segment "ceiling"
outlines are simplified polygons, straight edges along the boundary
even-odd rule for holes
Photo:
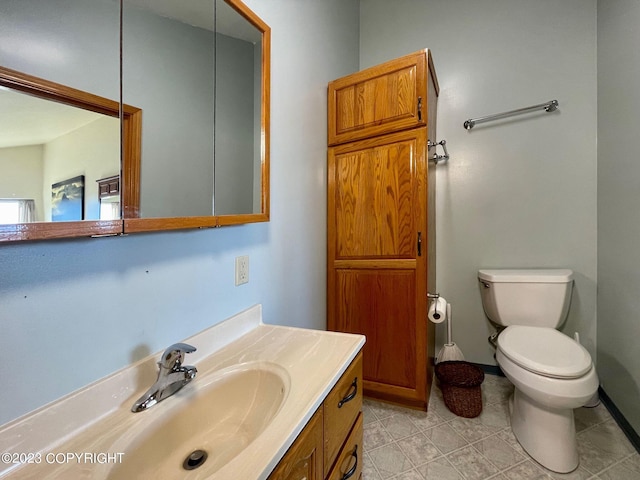
[[[0,114],[0,148],[43,144],[68,133],[103,117],[104,115],[78,108],[28,95],[0,86],[0,112],[11,112],[10,115]]]
[[[199,0],[187,2],[182,2],[174,0],[125,0],[125,3],[141,9],[150,11],[162,17],[173,19],[189,25],[213,31],[215,22],[215,32],[254,43],[261,41],[261,33],[223,0],[215,0],[215,14],[214,10],[214,0]]]

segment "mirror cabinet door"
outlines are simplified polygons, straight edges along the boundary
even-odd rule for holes
[[[269,219],[269,132],[270,28],[239,0],[199,0],[190,2],[188,9],[181,3],[138,0],[123,0],[123,101],[142,109],[142,143],[140,169],[140,201],[137,210],[124,208],[125,232],[207,227],[265,221]]]
[[[239,0],[196,0],[186,3],[155,0],[0,0],[0,131],[0,226],[0,241],[40,239],[202,227],[269,221],[269,148],[270,28]]]
[[[119,62],[119,6],[117,2],[98,0],[0,0],[0,241],[8,241],[122,233],[119,204],[121,199],[113,194],[109,200],[114,204],[107,220],[101,220],[98,181],[105,177],[120,177]]]

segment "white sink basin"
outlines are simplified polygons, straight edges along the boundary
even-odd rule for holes
[[[134,415],[147,415],[155,411],[158,415],[124,447],[123,462],[114,466],[108,478],[188,478],[190,469],[195,474],[213,474],[244,450],[270,423],[279,411],[289,392],[290,380],[287,372],[280,365],[264,362],[254,362],[239,365],[196,379],[171,397],[146,411]]]
[[[0,428],[0,452],[38,452],[40,463],[0,464],[0,479],[5,480],[98,480],[159,478],[194,480],[266,480],[343,372],[364,344],[364,336],[262,324],[261,307],[257,305],[182,341],[199,349],[188,357],[188,363],[198,368],[198,376],[177,393],[145,411],[132,414],[131,405],[155,380],[159,352],[79,390]],[[207,451],[207,458],[198,468],[188,471],[183,468],[184,461],[196,450]],[[108,456],[108,461],[93,460],[92,453]]]

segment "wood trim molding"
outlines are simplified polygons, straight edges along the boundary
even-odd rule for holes
[[[120,118],[120,103],[116,101],[0,66],[0,85],[15,90],[43,99],[57,102],[116,118]],[[100,221],[96,219],[70,222],[37,222],[25,224],[0,225],[0,242],[9,242],[27,240],[45,240],[59,238],[114,235],[123,233],[123,220]],[[124,180],[121,184],[123,188],[123,202],[136,208],[139,202],[140,138],[142,110],[125,104],[122,109],[123,117],[122,167]]]

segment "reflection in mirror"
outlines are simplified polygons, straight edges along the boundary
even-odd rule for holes
[[[122,221],[99,222],[96,179],[120,173],[119,81],[119,1],[110,0],[0,0],[0,68],[2,73],[0,99],[0,137],[0,197],[7,199],[1,207],[6,214],[9,209],[15,217],[0,225],[0,241],[66,237],[122,232]],[[84,176],[84,222],[69,221],[57,222],[52,214],[53,185],[70,180],[78,176]],[[16,197],[26,201],[16,204]]]
[[[262,209],[261,200],[261,86],[262,32],[250,23],[224,0],[216,0],[216,76],[215,87],[216,91],[215,114],[215,170],[214,211],[216,215],[261,213]]]
[[[268,125],[270,28],[238,0],[195,0],[188,3],[159,0],[123,0],[123,102],[137,105],[143,110],[140,202],[138,211],[125,211],[125,231],[137,231],[195,227],[268,220]]]
[[[101,219],[97,179],[120,174],[120,122],[118,118],[25,94],[7,87],[0,87],[0,224]],[[85,188],[71,190],[73,183],[68,187],[60,184],[77,176],[83,176]],[[80,207],[71,209],[63,208],[66,203],[74,204]]]
[[[213,0],[196,0],[189,3],[157,0],[123,0],[123,101],[143,109],[140,201],[139,212],[125,212],[127,217],[142,218],[161,217],[208,216],[213,214],[213,158],[214,6]]]

